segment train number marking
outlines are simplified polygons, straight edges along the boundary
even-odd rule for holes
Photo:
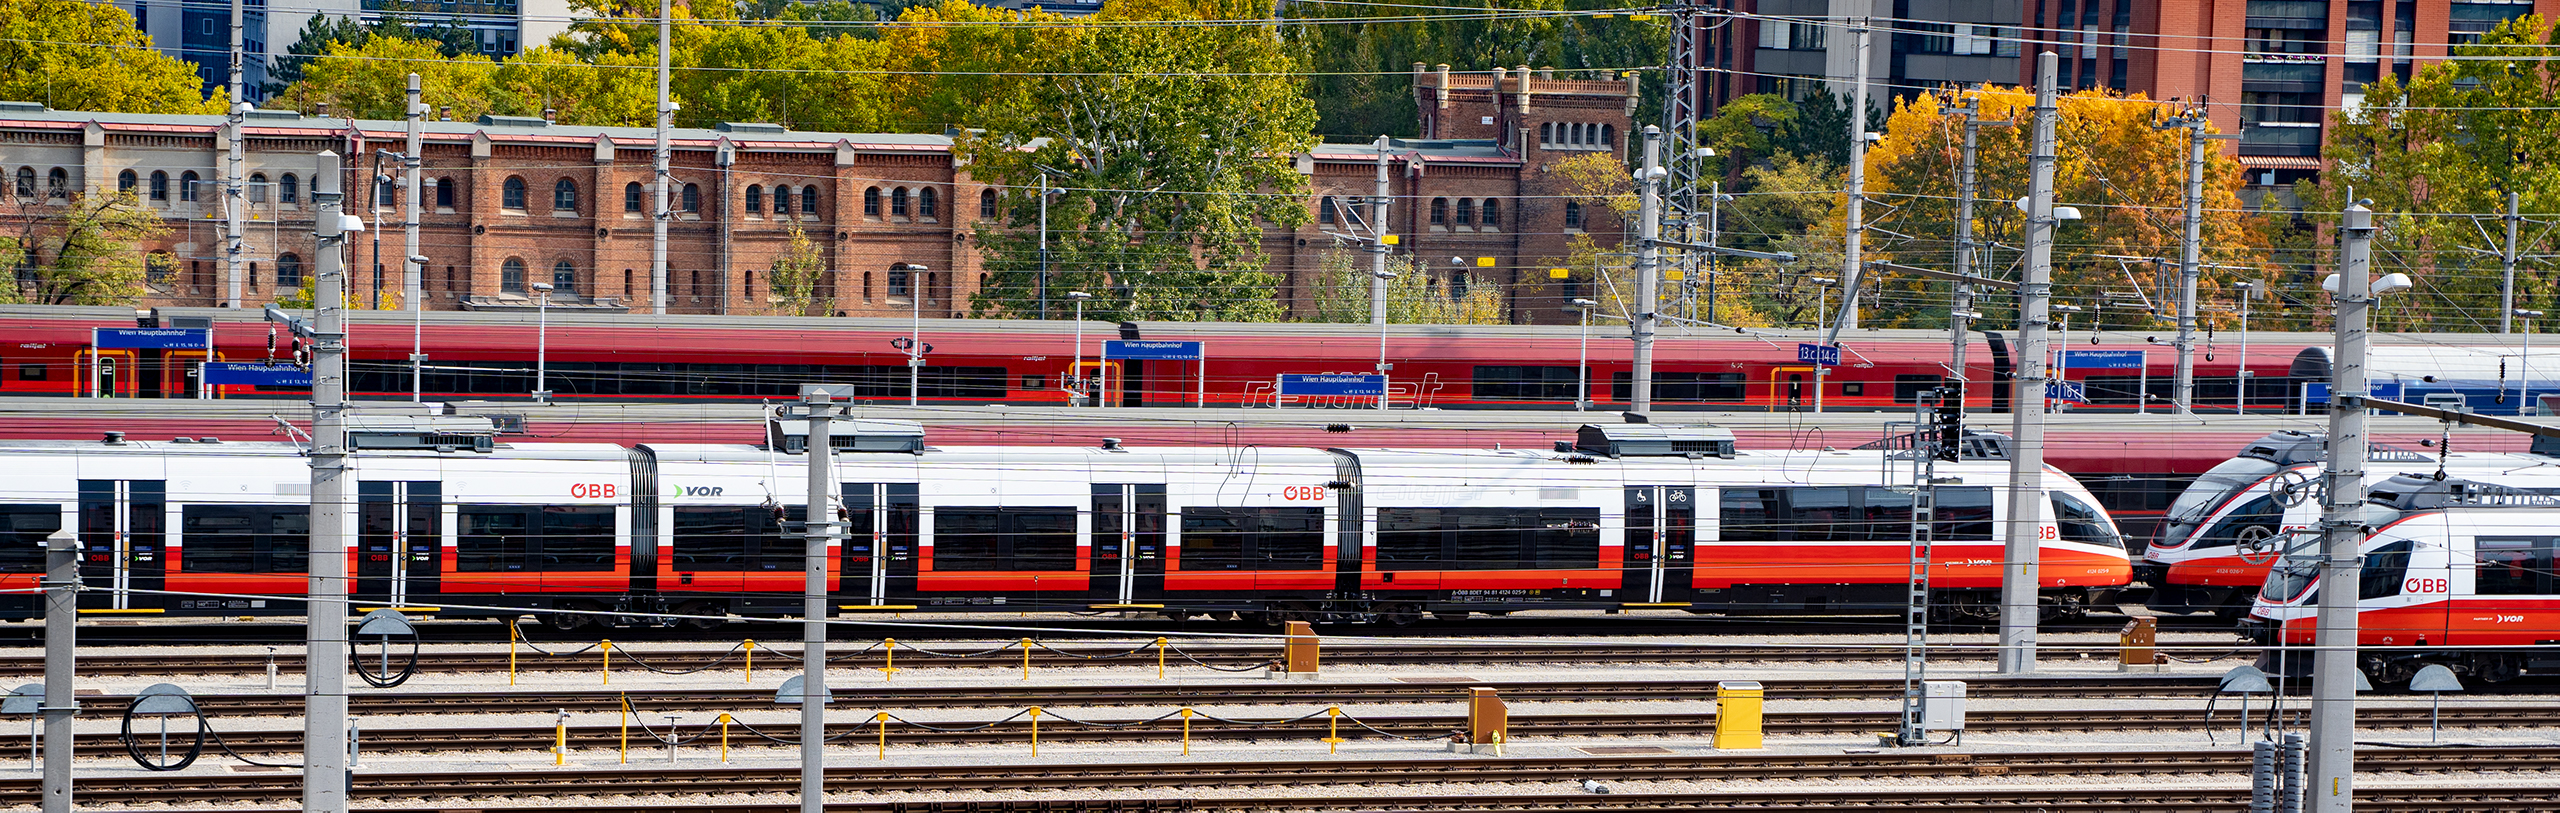
[[[1291,486],[1283,488],[1283,496],[1285,501],[1314,501],[1321,502],[1328,498],[1327,488],[1323,486]]]
[[[571,498],[584,499],[592,498],[601,499],[615,498],[616,486],[612,483],[577,483],[570,487],[569,491]]]
[[[2410,594],[2441,593],[2449,593],[2449,580],[2440,578],[2413,578],[2405,580],[2402,592]]]

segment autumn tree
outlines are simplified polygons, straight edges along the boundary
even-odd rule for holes
[[[447,58],[435,42],[376,35],[352,45],[334,45],[326,55],[304,67],[304,78],[288,87],[281,96],[292,106],[306,112],[316,111],[318,104],[327,103],[331,115],[355,118],[398,119],[404,115],[406,74],[420,74],[423,101],[431,107],[450,107],[457,119],[471,119],[493,111],[492,98],[497,64],[476,53]]]
[[[219,112],[225,104],[219,96],[209,101],[202,92],[202,83],[192,66],[155,50],[150,39],[136,28],[131,14],[113,4],[62,0],[0,0],[0,98],[40,102],[56,109],[140,113],[190,114]]]
[[[1395,276],[1386,281],[1386,321],[1402,324],[1507,324],[1502,291],[1490,284],[1460,287],[1433,276],[1428,264],[1409,254],[1393,254],[1387,259],[1387,272]],[[1366,323],[1372,315],[1372,261],[1368,252],[1344,248],[1321,254],[1310,291],[1314,308],[1306,322]]]
[[[1574,78],[1615,78],[1621,70],[1660,64],[1667,45],[1669,18],[1604,13],[1622,6],[1590,0],[1525,0],[1497,3],[1487,0],[1388,0],[1353,4],[1288,3],[1281,12],[1290,52],[1308,69],[1308,90],[1322,116],[1317,131],[1342,136],[1415,135],[1418,119],[1410,66],[1448,64],[1457,71],[1484,71],[1499,67],[1555,68]],[[1659,118],[1661,92],[1660,71],[1646,71],[1637,121]]]
[[[796,222],[789,225],[787,247],[774,261],[769,278],[773,309],[780,314],[798,316],[826,316],[835,311],[826,278],[831,272],[822,251]]]
[[[2309,221],[2334,223],[2335,213],[2358,199],[2370,199],[2376,216],[2375,272],[2405,271],[2418,281],[2418,291],[2381,300],[2378,318],[2392,330],[2484,331],[2497,329],[2502,280],[2495,253],[2504,243],[2494,218],[2505,213],[2505,195],[2515,192],[2529,220],[2560,209],[2560,102],[2560,34],[2550,17],[2529,16],[2505,22],[2473,44],[2453,48],[2457,60],[2427,65],[2405,82],[2388,74],[2366,85],[2364,103],[2333,116],[2325,153],[2330,165],[2316,185],[2301,189]],[[2529,262],[2518,273],[2516,307],[2547,310],[2560,305],[2553,272]],[[2330,258],[2327,244],[2294,261],[2305,268]],[[2521,247],[2525,254],[2550,254],[2548,241]],[[2528,226],[2520,236],[2528,241],[2547,234]]]
[[[127,305],[142,296],[152,261],[141,246],[167,234],[169,229],[156,211],[143,204],[132,190],[109,193],[71,194],[68,205],[32,212],[34,205],[21,203],[11,219],[19,224],[16,234],[0,237],[0,256],[14,257],[14,285],[0,286],[0,300],[12,304],[72,305]]]
[[[978,231],[993,276],[971,305],[974,314],[1038,314],[1042,264],[1036,188],[1050,186],[1048,266],[1051,289],[1094,292],[1088,315],[1106,319],[1259,321],[1277,318],[1277,276],[1262,271],[1262,222],[1288,229],[1305,221],[1305,178],[1295,171],[1295,158],[1312,147],[1315,112],[1292,78],[1296,70],[1261,7],[1242,0],[1128,0],[1093,17],[1040,29],[1038,48],[1017,54],[1017,70],[1038,76],[988,101],[980,111],[984,133],[963,135],[953,149],[976,178],[1018,191],[1003,204],[1002,222],[983,223]]]

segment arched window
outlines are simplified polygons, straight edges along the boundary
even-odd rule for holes
[[[55,167],[48,173],[47,193],[48,197],[58,199],[67,198],[69,187],[69,176],[66,169],[59,167]]]
[[[1467,226],[1473,224],[1473,200],[1460,197],[1456,202],[1456,210],[1455,221],[1457,225]]]
[[[1435,226],[1443,226],[1447,225],[1448,207],[1448,200],[1444,198],[1435,198],[1431,201],[1429,213],[1429,224]]]
[[[866,217],[877,218],[881,215],[881,197],[880,190],[876,187],[870,187],[865,190],[863,198],[863,212]]]
[[[623,201],[624,211],[630,213],[636,213],[644,211],[643,200],[643,186],[637,182],[628,182],[623,191]]]
[[[1553,142],[1553,136],[1554,124],[1550,122],[1540,124],[1540,132],[1539,139],[1542,146]]]
[[[1501,224],[1501,205],[1498,199],[1489,198],[1482,201],[1481,212],[1481,224],[1488,228],[1498,228]]]
[[[991,219],[996,217],[998,213],[998,199],[996,191],[992,189],[982,190],[979,199],[979,217],[983,219]]]
[[[269,177],[261,173],[256,173],[250,176],[247,192],[247,199],[253,203],[263,203],[267,201],[268,195]]]
[[[300,196],[300,182],[296,175],[288,173],[281,176],[278,188],[278,199],[280,203],[289,204],[298,204]]]
[[[701,194],[697,184],[687,183],[681,189],[681,196],[684,211],[690,213],[699,213],[701,209]]]
[[[902,187],[893,190],[890,196],[890,214],[894,217],[903,217],[908,215],[908,209],[909,191]]]
[[[746,188],[743,198],[744,211],[748,214],[761,214],[763,205],[763,188],[759,185],[751,185]],[[778,206],[786,192],[787,187],[777,187],[777,200]]]
[[[299,289],[303,283],[303,261],[297,254],[288,252],[278,256],[275,266],[275,282],[277,290]]]
[[[920,218],[938,218],[937,190],[931,188],[925,188],[918,191],[918,214]]]
[[[511,210],[525,210],[527,206],[527,198],[526,185],[522,178],[517,176],[510,176],[504,180],[502,187],[502,207]]]
[[[164,201],[168,200],[169,177],[164,171],[156,171],[150,176],[149,193],[149,199],[156,201]]]
[[[20,167],[15,174],[15,190],[18,197],[30,198],[35,195],[36,173],[32,167]]]
[[[194,171],[190,170],[183,173],[180,179],[179,195],[181,201],[192,202],[198,199],[198,185],[201,177]]]
[[[551,282],[555,290],[555,295],[572,296],[577,295],[577,274],[574,265],[566,258],[555,261],[552,271]]]
[[[501,292],[509,294],[526,295],[529,291],[526,277],[527,267],[520,258],[510,257],[503,260],[501,272]]]
[[[451,209],[455,206],[456,187],[452,177],[434,179],[434,204],[440,209]]]
[[[397,206],[397,185],[391,178],[381,178],[376,181],[375,186],[377,205],[383,207]]]
[[[555,182],[552,207],[554,212],[562,212],[575,213],[578,208],[578,187],[574,179],[562,178]]]
[[[755,270],[751,268],[741,269],[741,298],[745,301],[753,301],[755,297]]]
[[[800,194],[800,210],[805,215],[818,215],[818,198],[819,192],[817,187],[813,185],[803,187]]]
[[[1575,201],[1566,201],[1564,205],[1564,211],[1565,227],[1569,229],[1578,229],[1582,227],[1583,223],[1582,209],[1580,204]]]
[[[1603,124],[1600,128],[1600,136],[1599,143],[1603,148],[1614,150],[1616,146],[1616,142],[1613,125]]]
[[[906,263],[892,265],[887,274],[887,296],[893,298],[911,297],[913,290],[912,273],[906,269]]]
[[[792,213],[792,187],[785,185],[777,185],[774,189],[774,199],[773,212],[778,216],[788,215]]]
[[[132,170],[123,170],[118,177],[118,189],[122,192],[131,192],[136,190],[140,183],[138,174]]]
[[[1330,225],[1337,223],[1339,216],[1337,209],[1338,204],[1336,198],[1331,196],[1326,196],[1320,199],[1318,223]]]

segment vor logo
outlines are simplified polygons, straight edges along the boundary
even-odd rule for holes
[[[690,497],[717,497],[722,495],[723,487],[713,486],[673,486],[677,496]]]

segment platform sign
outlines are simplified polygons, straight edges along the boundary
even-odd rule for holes
[[[1147,340],[1111,340],[1104,343],[1103,358],[1110,360],[1163,360],[1196,361],[1203,359],[1203,344],[1197,341]]]
[[[1799,343],[1797,347],[1799,362],[1821,365],[1827,367],[1840,365],[1842,356],[1841,349],[1836,346],[1807,343]]]
[[[1281,374],[1276,384],[1277,393],[1283,397],[1322,397],[1327,396],[1376,398],[1384,395],[1388,384],[1386,376],[1374,374]]]
[[[2058,381],[2049,381],[2046,388],[2045,397],[2049,399],[2078,403],[2089,403],[2086,395],[2085,388],[2081,383]]]
[[[91,345],[95,349],[176,350],[206,350],[209,346],[209,330],[200,328],[95,328]]]
[[[2112,369],[2144,369],[2147,365],[2146,353],[2141,350],[2074,350],[2061,352],[2057,366],[2073,370]]]
[[[2369,398],[2394,401],[2402,400],[2403,386],[2397,382],[2369,382],[2368,386]],[[2327,382],[2309,382],[2304,384],[2304,404],[2330,404],[2331,385]]]
[[[215,362],[203,365],[204,384],[215,386],[247,386],[308,388],[313,385],[312,373],[309,369],[299,365],[282,363],[275,364]]]

